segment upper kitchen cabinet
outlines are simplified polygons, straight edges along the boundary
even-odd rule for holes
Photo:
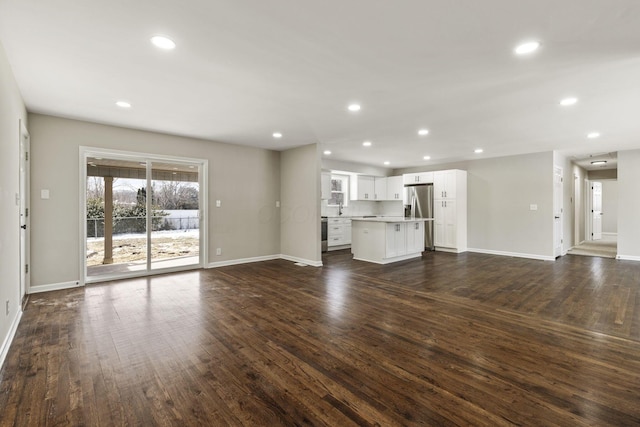
[[[393,176],[387,178],[387,186],[386,190],[387,190],[386,200],[399,200],[397,201],[403,200],[403,176]]]
[[[421,172],[419,173],[412,173],[403,175],[403,185],[427,184],[434,183],[434,172]]]
[[[322,172],[321,175],[321,199],[323,200],[327,200],[331,198],[331,174],[328,172]]]
[[[434,172],[434,177],[433,181],[434,185],[434,199],[456,199],[456,190],[458,186],[458,182],[464,182],[466,187],[466,171],[456,170],[447,170],[443,171],[438,171]]]
[[[351,200],[360,200],[375,201],[375,178],[371,176],[358,175],[358,176],[351,178]]]
[[[387,189],[388,185],[386,177],[374,177],[374,200],[382,201],[387,199]]]

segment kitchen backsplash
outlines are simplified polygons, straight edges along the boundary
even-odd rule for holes
[[[342,208],[343,216],[363,216],[368,215],[391,216],[402,216],[404,212],[402,202],[400,201],[384,201],[380,202],[368,201],[349,201],[348,206]],[[327,200],[322,200],[321,209],[321,216],[338,216],[338,207],[328,206]]]

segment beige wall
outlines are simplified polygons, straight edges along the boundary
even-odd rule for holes
[[[171,156],[206,159],[209,163],[209,238],[209,263],[280,254],[280,217],[274,203],[280,199],[280,161],[278,152],[267,150],[128,129],[42,115],[33,114],[29,117],[32,146],[32,286],[63,283],[79,280],[83,275],[80,270],[79,193],[79,146],[85,146]],[[50,190],[50,199],[44,201],[39,197],[41,188]],[[222,248],[222,256],[215,256],[215,248]],[[215,200],[222,200],[221,208],[215,208]]]
[[[313,144],[288,150],[281,153],[281,195],[282,199],[281,226],[281,253],[286,257],[314,265],[321,265],[320,228],[320,177],[321,163],[317,144]]]
[[[7,339],[11,326],[15,321],[19,313],[20,302],[19,279],[19,253],[20,249],[19,238],[19,208],[16,202],[16,195],[19,191],[19,121],[27,119],[27,113],[2,44],[0,44],[0,346]],[[5,302],[9,300],[9,312],[7,316]],[[2,347],[0,352],[7,349]]]
[[[640,168],[640,150],[618,151],[618,257],[625,259],[631,259],[640,261]]]
[[[425,167],[394,170],[394,175],[421,171],[455,169],[467,170],[468,177],[468,247],[475,250],[518,255],[549,259],[553,257],[553,152],[485,159],[429,166]],[[534,212],[529,210],[529,204],[537,204],[538,209]]]

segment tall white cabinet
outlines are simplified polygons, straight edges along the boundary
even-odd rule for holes
[[[434,244],[437,250],[456,252],[463,252],[467,250],[467,172],[459,170],[434,171]]]

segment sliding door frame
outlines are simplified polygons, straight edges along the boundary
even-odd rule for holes
[[[163,155],[79,146],[79,219],[80,255],[79,264],[81,281],[80,285],[125,278],[141,277],[171,272],[197,269],[206,267],[208,258],[208,160],[204,159]],[[152,198],[147,196],[147,268],[142,271],[88,277],[86,257],[87,247],[86,205],[87,201],[87,159],[91,157],[99,157],[141,162],[146,162],[146,183],[147,189],[151,182],[152,166],[154,162],[196,165],[198,169],[199,199],[199,263],[191,265],[158,269],[151,269],[150,249],[151,245],[151,220],[149,206]]]

